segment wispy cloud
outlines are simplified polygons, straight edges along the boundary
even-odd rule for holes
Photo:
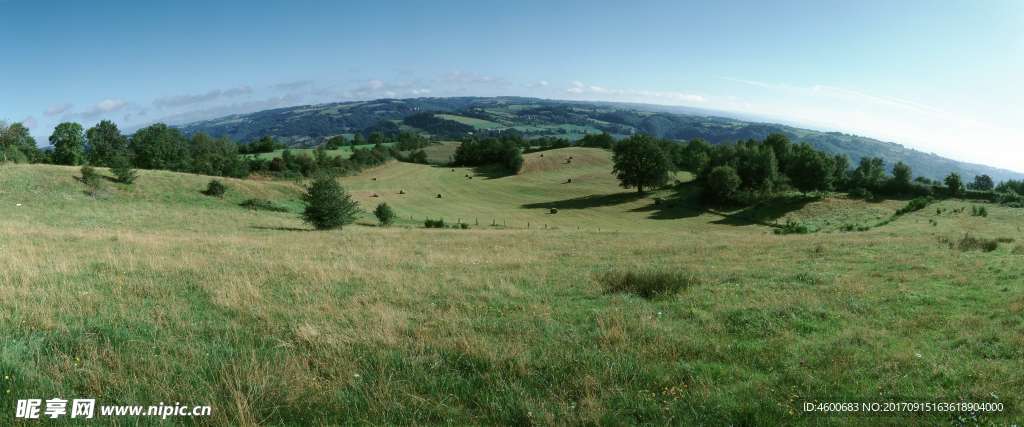
[[[64,103],[51,106],[44,111],[44,115],[48,117],[53,117],[65,113],[69,111],[73,108],[73,105],[69,103]]]
[[[186,106],[210,102],[224,98],[230,98],[252,94],[253,92],[252,88],[246,85],[225,89],[217,89],[201,94],[188,94],[159,98],[153,101],[153,105],[159,108],[170,108]]]
[[[299,80],[297,81],[285,82],[272,85],[272,89],[276,90],[285,91],[293,91],[302,89],[310,87],[314,85],[314,82],[311,80]]]
[[[586,84],[580,81],[573,81],[565,91],[568,95],[579,98],[637,102],[643,102],[677,104],[698,104],[706,102],[707,98],[702,95],[672,91],[658,91],[627,89],[613,89],[601,86]]]
[[[124,109],[128,104],[127,102],[121,99],[104,99],[89,109],[81,113],[80,116],[86,119],[95,119],[101,116],[109,114]]]

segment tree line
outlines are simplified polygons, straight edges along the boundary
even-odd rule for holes
[[[854,196],[868,199],[904,196],[954,196],[1020,204],[1024,182],[1009,181],[994,187],[992,178],[986,175],[978,175],[968,184],[956,173],[950,173],[941,183],[915,176],[907,164],[898,162],[889,169],[882,158],[864,157],[854,168],[846,156],[829,154],[805,143],[794,144],[784,134],[772,134],[760,141],[751,139],[733,144],[712,145],[700,139],[679,143],[640,134],[619,141],[607,135],[587,136],[580,144],[609,145],[613,153],[614,171],[623,187],[636,189],[640,192],[665,185],[669,180],[671,172],[683,170],[693,172],[708,201],[715,203],[749,205],[792,191],[807,193],[829,191],[845,191]]]

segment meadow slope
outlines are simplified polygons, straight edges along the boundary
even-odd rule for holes
[[[968,202],[946,201],[866,232],[837,233],[838,224],[885,219],[905,203],[896,201],[871,204],[839,197],[797,202],[755,212],[707,212],[694,207],[684,173],[678,194],[666,190],[641,196],[616,186],[605,151],[576,148],[528,154],[523,174],[505,177],[492,171],[392,163],[341,180],[367,211],[386,200],[404,220],[392,228],[375,227],[369,215],[340,231],[314,232],[298,220],[300,183],[225,179],[230,191],[223,200],[200,195],[210,177],[145,170],[131,188],[112,183],[104,198],[86,196],[75,167],[0,165],[0,407],[13,408],[16,398],[94,397],[102,404],[151,404],[173,402],[214,405],[213,417],[183,420],[209,425],[372,424],[875,424],[880,418],[828,418],[799,414],[802,401],[968,400],[1005,402],[1008,413],[965,419],[939,414],[885,420],[891,423],[1012,423],[1024,419],[1024,286],[1024,210],[987,205],[989,217],[973,217]],[[596,278],[605,271],[679,270],[700,282],[673,296],[650,299],[607,292]],[[954,250],[947,243],[965,235],[1005,239],[994,252]],[[776,236],[769,225],[792,218],[819,224],[825,231],[807,235]],[[272,199],[293,212],[250,212],[237,204],[252,197]],[[470,230],[420,229],[424,216],[472,223]],[[125,418],[122,424],[157,422]]]

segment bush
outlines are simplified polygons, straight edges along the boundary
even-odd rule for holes
[[[604,286],[606,293],[630,293],[647,299],[674,294],[681,290],[700,283],[699,279],[693,275],[680,272],[652,271],[629,272],[611,271],[598,276],[597,280]]]
[[[380,225],[385,226],[391,225],[396,217],[394,210],[390,206],[385,203],[381,203],[374,209],[374,214],[379,221]]]
[[[957,243],[957,248],[961,251],[979,250],[985,252],[990,252],[995,251],[998,247],[999,242],[997,240],[980,238],[973,237],[967,234]]]
[[[241,206],[253,210],[257,210],[277,212],[288,212],[289,210],[270,201],[265,199],[248,199],[239,204]]]
[[[460,229],[469,229],[470,227],[468,223],[460,223],[459,226]]]
[[[972,216],[987,217],[988,215],[987,208],[983,206],[972,206]]]
[[[105,187],[102,176],[91,166],[85,165],[80,168],[82,182],[87,186],[86,194],[96,197],[105,191]]]
[[[896,215],[901,215],[922,210],[935,201],[930,197],[918,197],[913,199],[904,207],[896,211]]]
[[[131,185],[137,177],[135,170],[131,166],[130,160],[124,155],[117,155],[111,161],[111,171],[114,175],[117,182]]]
[[[790,234],[807,234],[811,233],[815,230],[804,224],[791,220],[787,220],[786,224],[774,230],[775,234],[783,235]]]
[[[443,219],[434,220],[430,219],[426,219],[424,222],[424,227],[427,228],[447,228]]]
[[[227,188],[223,183],[218,180],[211,180],[208,184],[206,190],[203,191],[203,194],[213,197],[222,197],[225,193]]]
[[[359,212],[358,203],[352,199],[334,178],[328,177],[323,177],[315,180],[307,188],[302,198],[306,205],[302,215],[303,220],[312,225],[319,230],[341,228],[345,225],[350,224],[355,220]]]

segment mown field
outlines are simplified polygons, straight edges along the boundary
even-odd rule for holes
[[[338,149],[326,150],[326,154],[330,157],[336,157],[340,156],[344,158],[348,158],[352,155],[353,149],[352,145],[347,145]],[[285,149],[280,149],[268,153],[250,154],[241,155],[247,158],[257,158],[265,160],[271,160],[282,156]],[[314,157],[316,149],[312,148],[289,148],[293,155],[301,155]],[[374,144],[362,144],[354,147],[356,148],[369,149],[373,148]],[[392,143],[382,143],[386,146],[392,145]]]
[[[111,183],[109,193],[99,199],[85,195],[75,167],[0,165],[0,404],[11,418],[17,398],[95,397],[99,404],[153,404],[173,401],[213,405],[213,417],[174,421],[214,425],[391,424],[639,424],[710,425],[1019,424],[1024,414],[1024,248],[1024,210],[987,205],[988,217],[971,216],[971,202],[945,201],[865,232],[838,232],[833,223],[868,223],[889,216],[906,202],[865,203],[840,197],[798,201],[749,212],[708,212],[695,207],[685,173],[677,192],[665,190],[640,197],[615,185],[606,151],[577,148],[527,154],[523,173],[507,177],[492,171],[391,163],[342,180],[367,211],[386,200],[404,220],[391,228],[374,227],[370,215],[340,231],[314,232],[298,220],[300,185],[291,182],[224,179],[230,190],[223,200],[200,195],[209,177],[146,170],[131,188]],[[923,414],[908,418],[824,417],[800,414],[803,401],[1000,401],[1010,409],[1000,416]],[[604,272],[673,271],[692,278],[692,284],[675,295],[650,298],[605,291]],[[822,233],[777,236],[772,226],[789,218],[822,225]],[[951,248],[965,234],[1003,240],[992,253]],[[245,210],[237,203],[252,197],[271,199],[293,211],[280,213]],[[424,216],[472,223],[470,230],[420,229]],[[125,418],[124,426],[156,421]]]

